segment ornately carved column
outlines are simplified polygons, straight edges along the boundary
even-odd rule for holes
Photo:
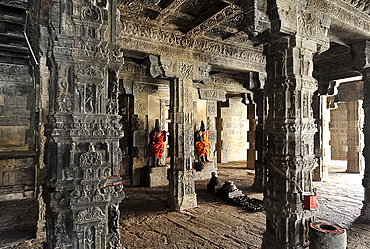
[[[265,124],[265,130],[268,140],[268,149],[265,159],[266,170],[264,204],[266,212],[266,229],[263,240],[263,248],[267,249],[274,248],[302,248],[308,241],[308,226],[312,219],[312,211],[303,210],[303,192],[312,192],[311,172],[316,166],[314,150],[314,135],[317,130],[316,127],[311,104],[313,95],[317,87],[315,80],[312,76],[313,65],[312,56],[317,50],[316,43],[297,36],[288,36],[265,46],[267,62],[267,80],[265,86],[265,90],[269,103],[269,109]]]
[[[352,50],[354,57],[354,68],[358,70],[362,74],[363,78],[362,80],[364,84],[363,88],[364,100],[363,98],[364,120],[363,132],[364,134],[364,141],[365,143],[363,151],[363,155],[365,159],[365,171],[363,180],[363,184],[365,192],[362,211],[361,212],[361,216],[368,221],[370,221],[370,41],[366,40],[353,45]]]
[[[363,185],[365,190],[365,194],[361,214],[366,220],[370,221],[370,68],[365,69],[367,70],[362,70],[363,79],[364,85],[364,98],[363,107],[365,116],[364,121],[363,132],[364,134],[365,146],[363,150],[363,155],[365,159],[365,171],[363,181]],[[370,52],[370,50],[368,47],[367,51]]]
[[[87,248],[120,248],[119,219],[119,204],[124,197],[123,186],[118,175],[118,163],[122,157],[118,140],[123,136],[118,114],[118,84],[116,75],[123,62],[123,56],[118,47],[110,42],[114,42],[113,36],[109,36],[109,31],[115,33],[115,24],[116,12],[115,1],[82,1],[52,0],[50,10],[49,66],[51,71],[50,82],[50,110],[47,128],[47,152],[46,165],[48,169],[48,182],[46,194],[47,216],[47,247],[55,249],[70,248],[78,249]]]
[[[193,94],[192,79],[176,78],[171,82],[170,89],[170,111],[171,115],[170,138],[171,167],[169,171],[169,191],[168,204],[174,209],[178,211],[193,208],[197,206],[197,200],[195,191],[194,174],[195,173],[192,166],[194,150],[194,134],[192,125],[194,116],[193,109]]]

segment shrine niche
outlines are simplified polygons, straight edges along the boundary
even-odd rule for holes
[[[123,126],[123,130],[128,133],[128,137],[120,139],[120,146],[124,152],[123,154],[122,171],[124,175],[124,180],[127,185],[139,185],[146,184],[148,171],[147,167],[152,164],[152,160],[149,155],[149,149],[150,133],[154,128],[155,121],[157,118],[161,130],[169,130],[168,124],[170,120],[169,113],[169,82],[165,79],[156,79],[152,77],[149,63],[144,63],[140,64],[136,63],[129,57],[129,61],[120,72],[119,79],[121,92],[119,106],[123,117],[120,122]],[[157,163],[164,166],[169,165],[168,139],[166,134],[166,141],[162,156]],[[167,172],[164,170],[162,178],[166,179]],[[145,57],[149,62],[154,60],[152,57]]]

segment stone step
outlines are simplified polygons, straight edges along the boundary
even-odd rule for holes
[[[9,14],[0,13],[0,23],[2,22],[6,23],[10,23],[20,25],[24,25],[25,21],[25,13],[24,16],[18,15],[12,15],[8,13]]]
[[[5,40],[5,39],[12,40],[21,41],[25,40],[25,36],[24,36],[23,32],[19,32],[10,31],[6,32],[0,32],[0,39]]]
[[[0,44],[0,51],[15,52],[20,53],[24,53],[28,54],[28,48],[27,46],[23,46],[17,43],[18,44],[14,44],[10,43],[12,44]]]
[[[25,46],[18,44],[1,44],[0,42],[0,63],[8,63],[13,64],[28,65],[29,59],[29,51],[27,46]]]

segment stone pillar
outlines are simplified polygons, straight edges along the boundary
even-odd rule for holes
[[[256,153],[256,125],[257,123],[255,106],[257,106],[253,103],[249,103],[247,106],[247,115],[249,122],[248,139],[249,147],[247,151],[247,168],[250,169],[255,169]]]
[[[170,85],[170,113],[171,117],[170,134],[170,144],[171,166],[169,173],[169,191],[168,204],[174,209],[178,211],[193,208],[197,206],[197,200],[195,190],[194,176],[195,173],[192,165],[193,161],[194,147],[194,135],[192,123],[194,117],[193,108],[193,94],[192,79],[174,79]]]
[[[264,132],[264,124],[266,116],[266,98],[264,89],[254,91],[254,99],[256,103],[257,117],[258,117],[257,122],[255,134],[256,144],[255,144],[257,152],[257,157],[255,163],[255,175],[254,182],[252,186],[255,189],[259,191],[263,191],[264,187],[264,172],[265,174],[264,165],[264,158],[266,150],[266,140]]]
[[[118,175],[118,164],[122,157],[119,147],[119,139],[123,136],[118,114],[118,87],[117,74],[123,63],[123,55],[119,47],[113,44],[108,32],[115,33],[116,1],[101,1],[97,3],[89,1],[52,0],[50,7],[49,31],[50,39],[48,64],[51,70],[50,83],[50,110],[46,132],[46,164],[48,171],[48,183],[45,190],[47,214],[47,248],[120,248],[119,219],[119,204],[124,197],[123,186]]]
[[[330,118],[330,109],[328,108],[327,97],[326,95],[318,95],[314,94],[314,100],[313,104],[314,108],[314,117],[316,120],[318,131],[315,135],[315,154],[317,159],[318,167],[314,169],[313,181],[326,181],[328,178],[328,164],[331,159],[330,144],[329,145],[330,137],[330,132],[329,128]]]
[[[311,172],[316,166],[314,150],[314,135],[317,131],[311,105],[313,95],[317,88],[316,80],[312,77],[313,63],[312,58],[317,49],[317,43],[297,36],[288,36],[265,46],[265,52],[267,60],[267,78],[265,88],[269,109],[265,124],[265,130],[268,141],[268,150],[265,157],[266,176],[265,181],[264,206],[266,211],[266,230],[264,234],[262,248],[268,249],[273,248],[302,248],[308,243],[308,227],[313,215],[311,211],[303,210],[303,192],[312,192],[312,179]]]
[[[346,132],[347,156],[347,172],[354,173],[359,173],[363,172],[364,163],[362,154],[363,144],[363,135],[362,131],[363,121],[363,110],[362,106],[363,92],[363,81],[353,81],[349,82],[341,83],[338,88],[338,93],[337,97],[338,101],[342,103],[343,108],[345,108],[346,112],[346,122],[347,128]],[[339,116],[342,113],[338,113]]]
[[[365,168],[363,181],[362,183],[364,187],[365,192],[364,196],[363,207],[361,211],[361,216],[370,223],[370,41],[366,40],[352,45],[352,51],[354,63],[354,68],[358,70],[362,74],[363,78],[363,100],[364,122],[363,128],[364,138],[364,145],[363,154],[365,161]]]
[[[362,71],[364,86],[364,98],[363,107],[365,116],[364,121],[364,129],[363,127],[365,146],[364,144],[363,155],[365,159],[365,171],[363,181],[363,185],[365,189],[365,193],[364,197],[363,206],[361,213],[361,216],[370,222],[370,68],[366,68],[368,69]],[[370,56],[370,50],[368,47],[367,51]]]
[[[363,161],[362,151],[363,147],[362,130],[362,120],[361,116],[362,112],[362,99],[357,101],[351,101],[346,103],[347,111],[347,119],[348,123],[347,136],[347,144],[348,148],[347,155],[347,172],[352,173],[362,173],[364,168]]]
[[[153,77],[165,77],[170,79],[170,115],[171,117],[169,142],[170,146],[171,167],[168,174],[169,182],[169,191],[168,202],[169,206],[178,211],[193,208],[197,206],[197,201],[194,182],[195,172],[193,168],[194,154],[194,124],[196,105],[194,101],[197,93],[193,87],[193,81],[201,82],[205,84],[210,81],[210,77],[209,73],[211,69],[209,65],[205,63],[188,62],[177,60],[177,58],[171,58],[161,57],[160,60],[155,56],[150,56],[151,64],[151,73]],[[212,114],[208,116],[215,116],[215,104],[212,108]],[[215,129],[214,122],[211,129]],[[217,137],[211,140],[216,141]],[[209,104],[206,108],[211,108]]]
[[[133,84],[134,106],[134,110],[133,133],[133,165],[132,180],[131,184],[135,186],[143,183],[144,167],[147,166],[147,158],[148,132],[148,85],[143,83],[136,82]]]
[[[347,110],[345,102],[339,102],[334,101],[334,96],[330,98],[331,105],[330,116],[330,132],[331,160],[347,160],[347,153],[348,149],[347,144],[347,132],[348,128],[347,115]]]
[[[207,100],[206,106],[207,124],[207,128],[209,135],[210,148],[209,149],[210,151],[209,160],[213,162],[215,171],[217,170],[217,158],[214,157],[215,155],[214,151],[216,151],[217,133],[216,127],[217,109],[217,101],[213,100]]]

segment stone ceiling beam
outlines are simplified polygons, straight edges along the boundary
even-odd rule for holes
[[[163,23],[167,17],[174,13],[180,6],[184,4],[187,0],[176,0],[174,1],[160,12],[158,16],[157,16],[155,20],[159,22],[159,23]]]
[[[193,38],[204,35],[207,31],[208,31],[222,23],[226,22],[234,17],[238,14],[243,10],[239,7],[235,5],[229,5],[223,9],[219,12],[215,14],[186,33],[189,35],[191,35],[195,37]]]

